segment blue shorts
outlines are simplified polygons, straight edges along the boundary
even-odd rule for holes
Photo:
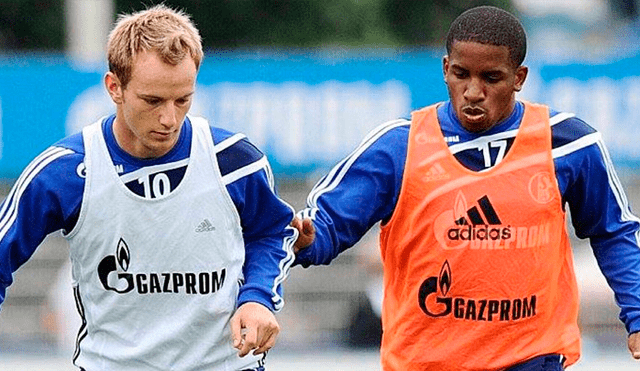
[[[536,357],[527,361],[517,364],[506,369],[505,371],[563,371],[564,369],[563,365],[564,361],[564,357],[560,355],[554,354],[550,354]]]

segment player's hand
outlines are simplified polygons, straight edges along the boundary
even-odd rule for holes
[[[253,355],[258,355],[264,353],[270,349],[275,345],[277,335],[279,334],[280,328],[274,314],[266,307],[261,304],[253,302],[248,302],[239,307],[232,318],[230,323],[233,345],[238,351],[238,356],[243,357],[253,350]]]
[[[298,239],[296,241],[294,245],[294,253],[298,254],[297,253],[301,250],[309,246],[314,241],[315,237],[315,229],[312,220],[307,218],[303,219],[296,217],[295,216],[293,220],[290,225],[297,229],[299,233]]]
[[[630,352],[634,359],[640,359],[640,332],[636,332],[629,335],[628,340],[628,347]]]

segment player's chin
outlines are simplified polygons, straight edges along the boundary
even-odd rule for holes
[[[170,151],[173,148],[177,141],[176,138],[163,138],[159,140],[154,138],[147,141],[146,147],[150,154],[150,157],[156,158],[164,155]]]
[[[463,116],[461,121],[466,129],[472,132],[477,132],[477,133],[485,131],[489,129],[494,125],[491,119],[486,115],[479,115],[475,116]]]

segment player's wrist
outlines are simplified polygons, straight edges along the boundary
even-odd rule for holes
[[[271,311],[275,313],[275,305],[272,301],[270,295],[266,294],[259,290],[254,289],[250,289],[240,293],[237,304],[238,309],[244,304],[252,302],[260,304],[264,306]]]

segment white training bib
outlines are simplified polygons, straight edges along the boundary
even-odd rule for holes
[[[130,191],[123,183],[116,172],[105,142],[100,121],[82,130],[85,149],[86,181],[80,215],[75,228],[68,235],[76,296],[83,321],[74,363],[87,371],[198,370],[234,371],[258,366],[258,357],[249,355],[240,359],[231,342],[229,321],[235,309],[245,252],[239,216],[221,179],[209,126],[204,119],[192,118],[193,136],[189,162],[183,180],[173,191],[158,198],[144,198]]]

